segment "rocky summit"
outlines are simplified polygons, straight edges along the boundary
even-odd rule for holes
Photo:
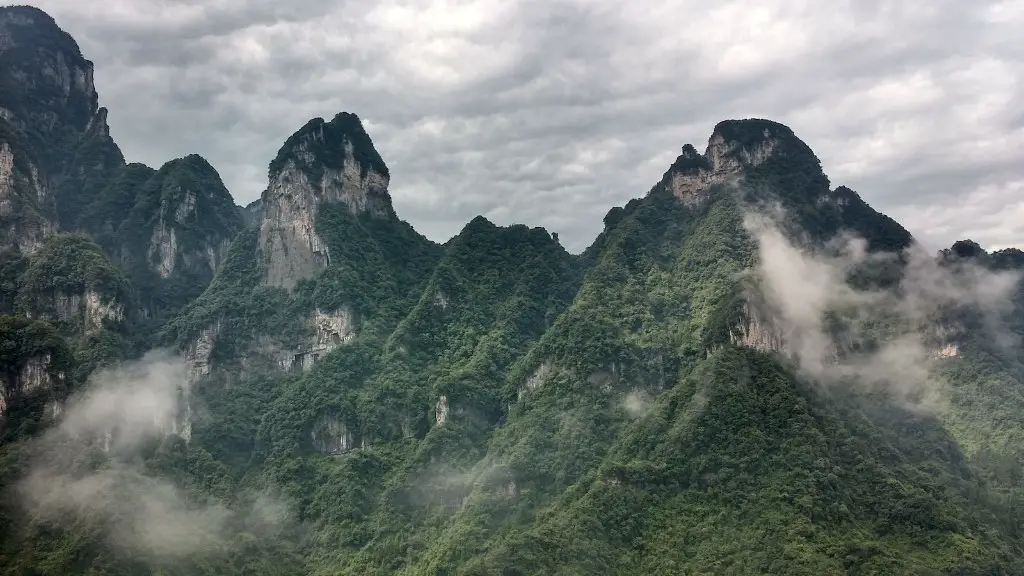
[[[390,172],[359,117],[347,111],[301,125],[269,162],[266,188],[259,201],[237,207],[214,167],[197,154],[169,160],[158,168],[126,162],[109,131],[93,80],[93,65],[51,17],[34,7],[0,7],[0,486],[0,572],[7,574],[353,574],[978,574],[1024,574],[1024,289],[1024,253],[1013,249],[990,252],[967,238],[936,254],[925,251],[899,223],[873,209],[854,190],[830,183],[812,149],[786,126],[763,118],[718,122],[702,152],[689,143],[650,191],[605,215],[603,231],[583,254],[570,254],[543,228],[499,226],[479,216],[443,245],[425,238],[395,213],[388,191]]]

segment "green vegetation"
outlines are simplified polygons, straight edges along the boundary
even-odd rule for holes
[[[74,366],[73,354],[67,344],[48,323],[11,316],[0,316],[0,377],[4,383],[2,391],[4,409],[0,417],[4,423],[2,433],[5,442],[33,436],[45,418],[43,402],[39,398],[50,401],[63,397]],[[37,389],[25,390],[30,383],[25,381],[25,369],[33,361],[45,361],[44,368],[50,380],[50,386]]]
[[[53,236],[42,249],[31,258],[30,263],[22,279],[21,295],[23,308],[29,310],[45,310],[53,306],[52,300],[58,295],[77,296],[93,291],[106,301],[123,301],[129,297],[129,286],[122,271],[109,262],[99,246],[83,235],[66,233]]]
[[[954,408],[945,420],[910,412],[856,388],[827,390],[794,376],[793,368],[771,356],[731,345],[730,331],[742,317],[739,275],[756,261],[756,248],[741,226],[744,197],[718,188],[706,204],[688,208],[675,201],[664,184],[606,218],[606,230],[582,258],[567,255],[541,230],[498,228],[479,217],[446,245],[439,261],[424,260],[414,302],[395,290],[396,258],[406,252],[377,250],[392,224],[374,230],[340,206],[324,210],[316,226],[325,240],[336,233],[331,265],[320,277],[264,305],[266,326],[235,304],[262,293],[254,230],[245,234],[212,287],[176,324],[183,342],[216,319],[245,326],[229,334],[252,333],[344,303],[359,311],[362,329],[356,340],[320,360],[309,372],[245,377],[218,375],[203,386],[202,397],[216,417],[197,423],[189,449],[205,449],[246,484],[276,487],[312,533],[300,546],[305,562],[297,572],[320,574],[745,573],[1007,573],[1021,570],[1015,487],[994,479],[1020,467],[1015,461],[996,468],[962,442],[981,431],[987,407],[965,408],[982,397],[1006,403],[994,390],[1020,390],[1018,381],[987,384],[975,375],[950,373]],[[909,235],[844,188],[831,193],[814,160],[794,155],[748,171],[746,191],[769,193],[789,206],[816,199],[800,216],[824,237],[850,227],[866,236],[873,250],[909,244]],[[1024,426],[1009,419],[999,435],[1007,447]],[[967,353],[952,365],[971,371],[983,357]],[[220,349],[226,366],[251,347]],[[1000,409],[1019,413],[1022,403],[1015,398]],[[817,204],[824,195],[840,196],[844,203]]]
[[[62,229],[33,254],[0,250],[0,368],[4,384],[0,446],[0,574],[407,574],[1007,574],[1024,572],[1021,507],[1024,499],[1024,365],[1018,352],[1024,332],[1024,288],[1012,296],[1016,310],[997,319],[983,306],[944,307],[935,325],[954,326],[941,358],[927,361],[945,403],[937,412],[914,410],[849,375],[828,385],[812,380],[787,355],[741,346],[736,331],[747,324],[751,274],[760,254],[743,224],[747,209],[778,203],[790,217],[784,231],[810,251],[844,231],[863,236],[870,251],[898,251],[912,245],[911,234],[845,187],[832,188],[812,151],[785,126],[760,119],[720,122],[721,154],[742,163],[742,178],[714,186],[702,202],[678,202],[671,189],[673,175],[710,169],[713,161],[688,145],[649,194],[608,212],[601,235],[581,256],[570,255],[543,228],[499,227],[479,216],[441,247],[396,218],[382,189],[383,212],[356,213],[341,201],[322,201],[313,222],[330,264],[289,290],[269,286],[257,219],[263,204],[236,208],[214,168],[194,154],[153,169],[125,162],[106,133],[92,93],[57,102],[51,84],[21,85],[12,70],[39,70],[54,49],[87,67],[75,44],[46,16],[30,38],[23,27],[0,23],[17,45],[0,56],[0,103],[20,118],[54,112],[54,129],[0,121],[0,140],[14,148],[20,187],[35,166],[54,182]],[[98,390],[97,371],[157,345],[185,351],[212,368],[188,390],[189,434],[164,432],[122,452],[111,429],[103,438],[51,438],[53,416],[69,392]],[[363,173],[390,174],[357,116],[313,119],[288,139],[268,168],[272,179],[291,161],[317,189],[327,170],[341,170],[349,152]],[[966,240],[939,255],[947,273],[962,274],[970,264],[1004,272],[1024,269],[1021,251],[987,252]],[[25,502],[17,481],[42,465],[82,484],[50,491],[61,505],[49,516]],[[904,261],[851,270],[850,288],[899,288]],[[135,505],[170,522],[159,546],[139,546]],[[865,348],[885,343],[890,325],[861,326]],[[16,217],[53,222],[45,206],[22,204]],[[82,493],[92,499],[61,501],[59,496]]]
[[[143,305],[157,325],[164,322],[201,294],[213,278],[214,268],[226,252],[227,245],[243,227],[240,214],[214,168],[200,156],[192,155],[166,163],[155,173],[148,168],[129,166],[97,201],[93,214],[114,215],[128,205],[121,202],[136,188],[130,210],[118,224],[112,245],[119,254]]]
[[[363,175],[371,169],[385,176],[390,175],[387,167],[365,131],[359,118],[355,114],[343,112],[338,114],[329,122],[325,122],[323,118],[313,118],[286,140],[276,156],[269,165],[268,174],[272,178],[282,170],[288,160],[295,161],[307,174],[310,181],[316,183],[321,180],[324,169],[341,170],[346,152],[346,141],[350,146],[350,150]],[[295,153],[301,151],[310,153],[308,159]]]

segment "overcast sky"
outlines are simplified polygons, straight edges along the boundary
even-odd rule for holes
[[[80,42],[85,56],[95,62],[100,103],[110,109],[111,132],[129,160],[157,166],[172,158],[199,152],[216,167],[239,204],[249,203],[266,187],[266,167],[284,140],[310,118],[349,111],[359,115],[392,173],[391,191],[398,214],[435,241],[445,241],[478,213],[499,224],[523,223],[549,228],[571,251],[581,251],[599,233],[605,212],[649,191],[687,142],[703,150],[717,120],[761,116],[787,124],[815,150],[834,185],[847,184],[878,209],[894,216],[932,249],[969,236],[990,249],[1024,243],[1024,0],[795,1],[516,0],[444,1],[304,0],[291,5],[273,0],[35,0]]]

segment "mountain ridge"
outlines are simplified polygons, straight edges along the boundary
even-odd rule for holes
[[[1024,260],[1019,249],[989,253],[966,239],[935,255],[925,253],[908,231],[844,186],[833,188],[811,148],[786,126],[761,118],[716,123],[703,154],[689,143],[649,192],[607,212],[601,234],[580,256],[571,254],[543,227],[497,225],[478,215],[443,245],[429,240],[397,216],[388,191],[391,174],[355,113],[312,119],[293,132],[268,164],[267,187],[258,202],[238,208],[210,163],[192,154],[154,168],[124,162],[94,101],[96,123],[68,104],[77,126],[67,142],[46,139],[0,119],[0,190],[11,197],[10,213],[28,220],[0,250],[0,490],[0,565],[13,574],[517,574],[839,573],[995,574],[1024,572],[1024,355]],[[45,80],[56,23],[48,20],[17,65]],[[69,181],[84,196],[66,204]],[[25,12],[0,8],[0,23]],[[97,170],[66,173],[84,162]]]

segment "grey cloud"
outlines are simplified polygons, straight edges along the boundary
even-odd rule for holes
[[[447,4],[447,13],[424,1],[382,4],[360,0],[310,2],[295,7],[267,1],[225,0],[210,3],[41,0],[41,7],[51,12],[96,64],[101,103],[110,108],[111,131],[130,159],[155,164],[196,151],[209,158],[241,205],[265,189],[266,166],[286,137],[310,118],[348,110],[360,115],[393,174],[392,191],[399,214],[434,240],[444,241],[480,212],[502,224],[517,222],[551,227],[573,251],[583,249],[600,229],[604,212],[650,190],[685,142],[701,148],[720,119],[759,116],[786,122],[815,150],[834,183],[852,186],[881,211],[897,213],[916,236],[946,246],[958,238],[946,223],[967,196],[986,203],[971,209],[998,223],[975,234],[981,244],[1018,243],[1021,230],[994,195],[977,193],[984,185],[1006,185],[1024,179],[1016,154],[1024,142],[1018,103],[1024,91],[1024,65],[1017,37],[1024,15],[994,1],[892,3],[864,0],[836,5],[798,5],[783,1],[661,2],[467,0]]]

